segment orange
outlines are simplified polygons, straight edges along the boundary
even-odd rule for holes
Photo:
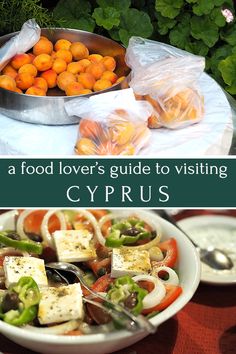
[[[34,77],[30,74],[26,72],[23,72],[18,74],[15,79],[17,87],[21,89],[21,90],[25,90],[32,86],[34,81]]]
[[[13,78],[14,80],[17,75],[17,71],[9,64],[7,65],[6,65],[2,71],[3,74],[6,75],[7,75]]]
[[[34,80],[33,86],[34,86],[38,87],[42,89],[43,89],[46,93],[48,89],[48,85],[47,82],[44,78],[40,77],[36,77]]]
[[[82,84],[85,89],[89,89],[92,90],[95,84],[95,79],[92,74],[86,73],[82,73],[77,76],[77,78],[78,82]]]
[[[60,58],[56,58],[53,63],[52,68],[57,74],[61,74],[60,73],[67,70],[67,65],[66,61]]]
[[[92,74],[94,76],[95,80],[96,80],[100,79],[102,75],[106,70],[105,66],[100,62],[96,63],[92,63],[86,68],[85,72],[88,73]]]
[[[37,71],[36,67],[32,64],[25,64],[19,69],[18,73],[22,73],[25,72],[30,74],[34,77],[38,76],[37,75]]]
[[[12,59],[10,63],[13,68],[17,70],[22,66],[25,64],[27,64],[31,63],[31,57],[27,54],[24,53],[20,54],[16,54]]]
[[[80,134],[83,138],[89,138],[93,139],[98,138],[101,136],[102,132],[102,128],[100,124],[100,123],[97,122],[92,120],[86,119],[81,119],[79,126],[79,130]]]
[[[29,87],[26,91],[25,94],[30,95],[42,96],[46,96],[46,91],[45,91],[41,88],[34,86]]]
[[[77,142],[75,148],[76,153],[80,155],[94,155],[96,152],[96,147],[95,143],[91,140],[87,138],[80,138]]]
[[[66,86],[65,91],[66,95],[69,96],[79,95],[81,91],[82,89],[83,91],[83,87],[80,83],[76,82],[75,83],[74,81],[70,83]]]
[[[66,71],[61,73],[60,73],[57,78],[57,84],[60,89],[64,91],[65,91],[67,85],[71,83],[72,82],[76,82],[76,77],[71,73]]]
[[[61,49],[64,49],[69,50],[71,45],[71,42],[68,40],[64,39],[61,39],[57,40],[54,46],[55,51],[57,51]]]
[[[53,61],[52,57],[47,54],[41,54],[37,56],[36,56],[34,60],[33,61],[33,65],[40,71],[44,71],[48,70],[52,67],[53,63]]]
[[[0,78],[0,88],[3,88],[11,91],[15,91],[16,87],[16,83],[15,81],[12,77],[5,75],[1,75]]]
[[[56,87],[57,83],[57,74],[54,70],[50,69],[46,71],[44,71],[41,75],[41,77],[45,79],[48,85],[48,88],[52,88]]]
[[[55,58],[58,58],[63,59],[68,65],[71,61],[72,63],[72,55],[70,51],[65,49],[59,49],[55,54]]]
[[[104,90],[110,88],[112,85],[111,81],[104,79],[100,79],[98,80],[97,80],[93,87],[93,89],[95,92],[98,91]]]
[[[74,60],[77,60],[84,59],[88,58],[89,54],[89,50],[88,49],[83,43],[79,42],[75,42],[71,44],[70,49],[71,52]]]
[[[36,57],[37,56],[41,54],[51,54],[53,50],[53,46],[52,42],[47,39],[41,38],[40,39],[34,46],[33,49],[33,53]]]

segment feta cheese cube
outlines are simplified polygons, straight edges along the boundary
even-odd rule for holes
[[[88,230],[82,229],[84,230],[67,230],[57,231],[53,233],[54,241],[59,261],[70,262],[79,262],[91,260],[96,258],[96,253],[95,248],[93,242],[93,236]]]
[[[44,260],[38,258],[32,257],[8,256],[6,256],[4,260],[3,266],[5,275],[5,285],[7,289],[11,284],[16,284],[21,277],[25,276],[29,276],[33,278],[39,287],[48,286],[48,282],[45,269]]]
[[[130,275],[130,276],[148,273],[151,269],[151,265],[150,261],[149,252],[146,250],[142,250],[122,248],[114,248],[112,252],[112,257],[111,276],[116,278],[125,275]]]
[[[81,319],[83,316],[82,291],[79,283],[58,287],[51,287],[47,288],[41,290],[41,299],[39,305],[38,313],[38,317],[40,324],[45,324],[58,323],[75,319]]]

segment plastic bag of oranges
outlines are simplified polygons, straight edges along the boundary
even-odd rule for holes
[[[152,104],[154,111],[148,121],[148,127],[153,128],[164,127],[174,129],[184,127],[191,124],[199,122],[203,117],[204,111],[204,100],[197,87],[197,80],[203,72],[205,65],[205,59],[165,44],[136,37],[131,37],[126,54],[126,63],[132,69],[130,87],[132,87],[136,95],[137,99],[146,100]]]
[[[75,152],[80,155],[133,155],[138,154],[140,150],[148,144],[151,133],[147,125],[147,120],[153,110],[152,106],[148,102],[136,100],[132,89],[126,89],[97,95],[89,98],[79,98],[71,100],[65,104],[65,109],[70,116],[76,115],[80,117],[78,138],[75,147]]]

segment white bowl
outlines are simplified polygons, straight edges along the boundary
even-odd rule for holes
[[[67,353],[72,354],[76,354],[80,353],[87,354],[102,354],[114,352],[131,345],[148,335],[145,331],[139,331],[134,333],[122,330],[111,333],[79,336],[64,336],[33,333],[26,330],[26,329],[15,327],[0,321],[0,329],[1,333],[16,343],[37,352],[49,354],[63,354]],[[144,211],[153,218],[157,218],[161,225],[163,234],[162,240],[174,237],[177,241],[179,253],[178,271],[183,292],[179,298],[175,302],[162,312],[151,319],[151,321],[156,328],[161,324],[173,316],[185,306],[192,297],[198,286],[200,279],[200,263],[198,255],[192,243],[187,239],[183,233],[170,223],[162,219],[156,214],[150,211]],[[14,225],[14,220],[15,212],[11,211],[0,216],[0,230],[10,228]],[[158,342],[157,345],[157,352],[158,350]]]

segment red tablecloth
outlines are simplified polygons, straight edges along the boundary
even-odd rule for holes
[[[236,353],[236,286],[213,286],[201,284],[200,285],[191,301],[175,316],[160,326],[155,334],[148,337],[130,347],[116,353],[117,354],[186,354],[232,354]],[[0,350],[5,353],[14,354],[33,354],[33,352],[19,346],[0,335]],[[234,210],[231,214],[236,214]]]

